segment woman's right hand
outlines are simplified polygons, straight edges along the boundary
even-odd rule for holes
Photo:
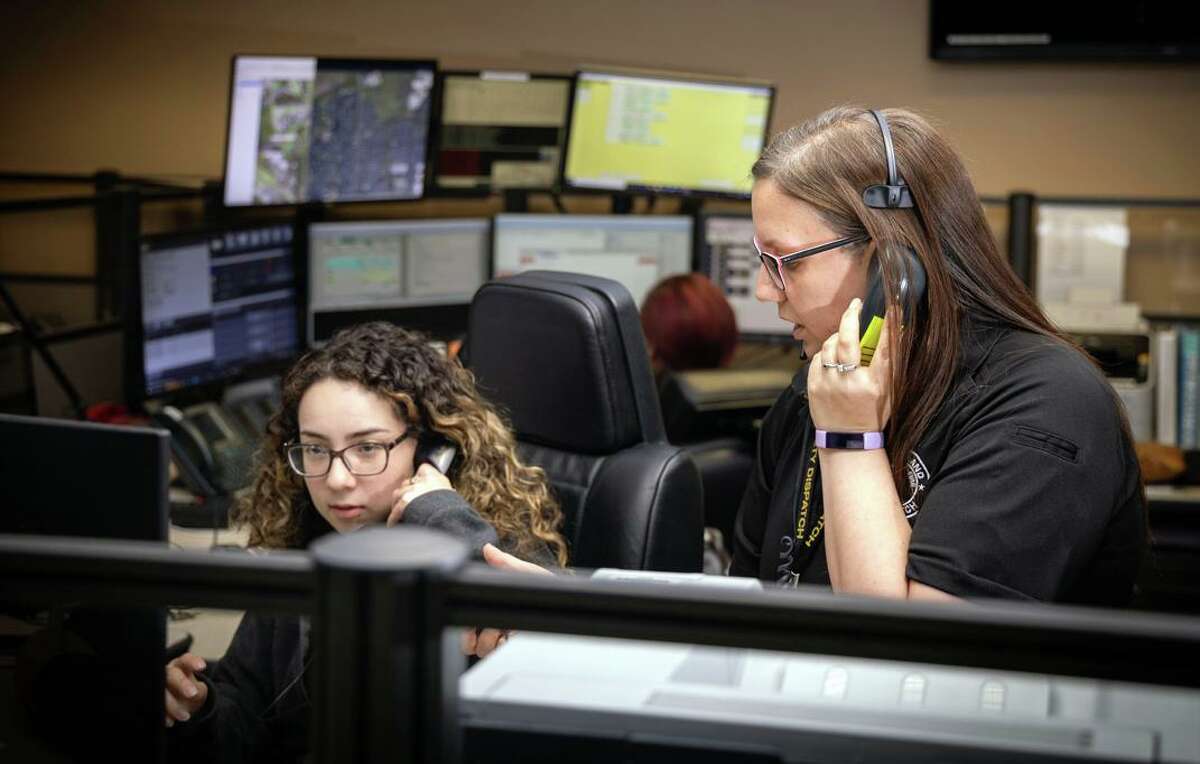
[[[385,522],[390,527],[402,521],[404,513],[408,505],[419,496],[433,491],[453,488],[448,478],[437,470],[432,464],[422,463],[414,475],[401,483],[400,487],[393,491],[393,506]]]
[[[206,683],[194,676],[206,667],[204,659],[191,653],[185,653],[166,664],[165,723],[167,727],[172,727],[176,721],[185,722],[204,706],[207,696],[208,688]]]

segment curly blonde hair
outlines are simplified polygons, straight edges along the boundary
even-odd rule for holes
[[[547,549],[560,566],[567,565],[567,546],[561,534],[562,513],[550,493],[543,469],[523,464],[517,457],[515,438],[500,413],[478,393],[473,375],[457,361],[448,359],[430,346],[425,336],[379,321],[342,330],[326,345],[305,355],[289,370],[282,383],[282,407],[268,422],[265,440],[257,455],[257,476],[252,487],[234,508],[233,521],[249,528],[249,545],[276,548],[300,548],[332,529],[314,508],[303,480],[287,464],[283,446],[298,437],[298,407],[303,394],[318,380],[335,379],[357,383],[390,399],[399,413],[418,437],[436,433],[452,442],[459,452],[449,475],[458,493],[494,527],[503,546],[518,556],[545,559]]]

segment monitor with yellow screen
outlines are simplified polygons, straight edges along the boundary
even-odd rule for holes
[[[567,187],[615,191],[638,191],[748,197],[751,187],[750,168],[763,148],[773,99],[773,87],[766,85],[707,81],[651,75],[586,71],[578,73],[571,108],[563,175]]]

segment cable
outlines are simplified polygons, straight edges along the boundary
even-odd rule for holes
[[[261,720],[265,719],[266,715],[273,707],[279,703],[282,699],[303,677],[312,661],[311,652],[309,656],[305,661],[300,671],[275,697],[263,710],[258,717]]]

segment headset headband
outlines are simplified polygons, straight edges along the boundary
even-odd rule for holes
[[[909,187],[898,174],[892,140],[886,117],[878,110],[870,110],[878,124],[883,136],[887,168],[887,183],[872,185],[864,189],[862,195],[865,204],[870,207],[886,209],[901,208],[912,208],[914,204]]]

